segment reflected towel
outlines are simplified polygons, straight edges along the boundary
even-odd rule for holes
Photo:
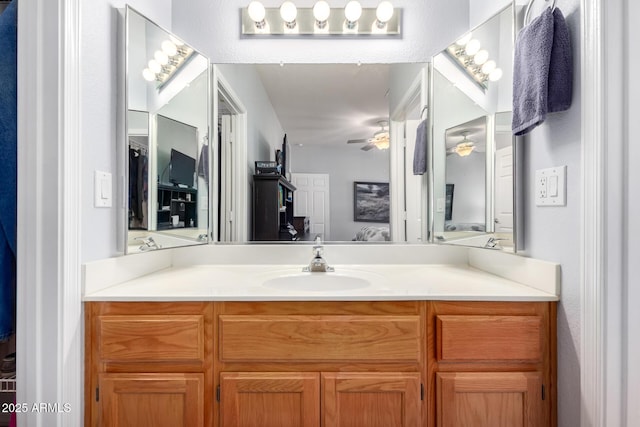
[[[14,331],[15,311],[15,265],[16,243],[16,206],[17,182],[17,1],[13,0],[0,16],[0,74],[0,180],[4,189],[0,193],[0,341],[9,338]]]
[[[563,15],[559,9],[547,8],[543,13],[520,31],[515,47],[513,85],[513,113],[512,130],[515,135],[523,135],[531,131],[545,120],[547,113],[563,111],[569,108],[571,104],[573,81],[573,66],[569,30]]]
[[[416,133],[416,138],[414,154],[413,165],[413,175],[421,175],[425,173],[427,168],[426,166],[427,162],[427,130],[426,119],[419,124]]]
[[[198,175],[204,178],[205,182],[208,187],[209,179],[209,148],[208,144],[203,144],[200,154],[198,162]]]

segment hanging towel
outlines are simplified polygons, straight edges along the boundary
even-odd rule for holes
[[[209,173],[209,148],[208,144],[203,144],[201,150],[198,163],[198,175],[204,178],[205,182],[208,187]]]
[[[8,339],[14,331],[15,319],[15,286],[16,222],[17,167],[17,1],[13,0],[0,16],[0,166],[0,181],[4,187],[0,195],[0,341]]]
[[[426,119],[421,122],[417,128],[416,135],[416,139],[414,152],[413,167],[413,175],[422,175],[426,172],[427,156],[427,123]]]
[[[547,113],[563,111],[569,108],[571,104],[573,81],[573,65],[569,31],[564,17],[558,8],[547,8],[543,13],[520,31],[515,47],[513,89],[513,111],[512,130],[515,135],[523,135],[531,131],[545,120]]]

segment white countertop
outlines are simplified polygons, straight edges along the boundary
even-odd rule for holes
[[[326,290],[319,286],[310,291],[297,288],[276,289],[264,283],[271,278],[276,285],[280,279],[292,275],[304,278],[300,264],[290,265],[268,264],[201,264],[196,265],[172,265],[150,273],[139,273],[137,277],[112,285],[93,288],[84,294],[84,301],[273,301],[408,300],[522,301],[558,301],[559,295],[548,290],[558,288],[556,283],[541,287],[525,284],[484,271],[468,264],[335,264],[336,273],[309,273],[305,275],[346,275],[367,280],[366,286],[354,289]],[[560,276],[552,271],[556,264],[542,262],[550,269],[546,277]],[[498,262],[498,267],[505,268],[505,262]],[[493,255],[479,254],[484,257]]]

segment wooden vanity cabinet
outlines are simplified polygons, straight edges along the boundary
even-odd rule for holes
[[[216,312],[219,341],[215,371],[220,385],[220,427],[256,426],[389,427],[420,427],[424,403],[421,393],[426,367],[424,353],[425,314],[423,302],[381,302],[282,302],[260,303],[218,303]]]
[[[444,302],[435,301],[429,302],[428,319],[429,342],[434,344],[428,348],[429,395],[428,426],[447,427],[471,426],[476,427],[544,427],[556,425],[556,319],[556,304],[552,302],[529,303],[525,302]]]
[[[85,411],[85,426],[124,427],[196,427],[212,425],[213,413],[212,405],[205,402],[213,402],[212,372],[213,368],[213,311],[211,303],[110,303],[85,303],[85,344],[86,348]]]
[[[485,427],[556,427],[556,304],[552,302],[348,301],[320,302],[302,301],[298,302],[180,302],[170,303],[98,302],[85,304],[86,362],[85,399],[85,426],[286,427]]]

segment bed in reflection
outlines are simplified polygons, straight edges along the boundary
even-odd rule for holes
[[[391,241],[389,227],[364,226],[360,229],[352,240],[355,241]]]

